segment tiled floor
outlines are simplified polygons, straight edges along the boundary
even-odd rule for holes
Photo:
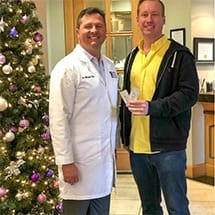
[[[131,174],[118,174],[117,179],[117,188],[113,191],[112,195],[111,206],[111,211],[110,215],[142,215],[141,213],[139,197],[135,183]],[[215,215],[215,193],[214,186],[209,185],[194,181],[190,179],[187,179],[188,189],[188,197],[190,201],[190,209],[191,215]],[[164,205],[166,204],[162,203],[164,207],[164,215],[168,215]]]

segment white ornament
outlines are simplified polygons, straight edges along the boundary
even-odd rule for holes
[[[28,72],[30,73],[34,73],[36,71],[35,66],[32,65],[28,67]]]
[[[16,197],[17,200],[20,201],[23,199],[23,194],[19,192],[18,192],[15,197]]]
[[[5,134],[5,138],[6,142],[12,142],[15,138],[15,134],[11,131],[10,131]]]
[[[9,25],[6,24],[8,23],[6,23],[3,21],[3,17],[1,17],[0,24],[0,32],[4,32],[4,27]]]
[[[0,97],[0,112],[1,112],[7,109],[8,105],[7,101],[2,97]]]
[[[13,70],[11,66],[10,65],[7,65],[3,66],[2,70],[4,74],[8,75],[8,74],[12,73]]]

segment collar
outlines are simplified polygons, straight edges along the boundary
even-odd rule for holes
[[[85,50],[80,44],[76,45],[79,46],[79,47],[87,57],[89,60],[93,62],[94,60],[94,62],[98,62],[98,59]],[[100,64],[102,61],[102,55],[99,61]]]
[[[151,44],[151,47],[150,52],[151,50],[155,51],[159,50],[168,40],[168,39],[164,34],[162,37],[155,41],[155,42]],[[144,39],[140,41],[138,45],[139,50],[142,52],[143,52],[143,48],[142,48],[144,44]]]

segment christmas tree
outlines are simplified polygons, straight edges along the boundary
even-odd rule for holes
[[[34,2],[25,0],[0,0],[0,215],[39,215],[60,214],[62,207],[61,203],[59,199],[57,172],[50,138],[49,127],[48,106],[48,85],[49,77],[45,72],[45,68],[42,62],[42,46],[43,36],[39,31],[42,27],[41,23],[36,15],[36,6]]]

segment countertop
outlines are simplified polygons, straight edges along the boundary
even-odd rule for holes
[[[214,92],[207,92],[205,93],[200,93],[199,95],[198,102],[203,102],[214,103]]]

